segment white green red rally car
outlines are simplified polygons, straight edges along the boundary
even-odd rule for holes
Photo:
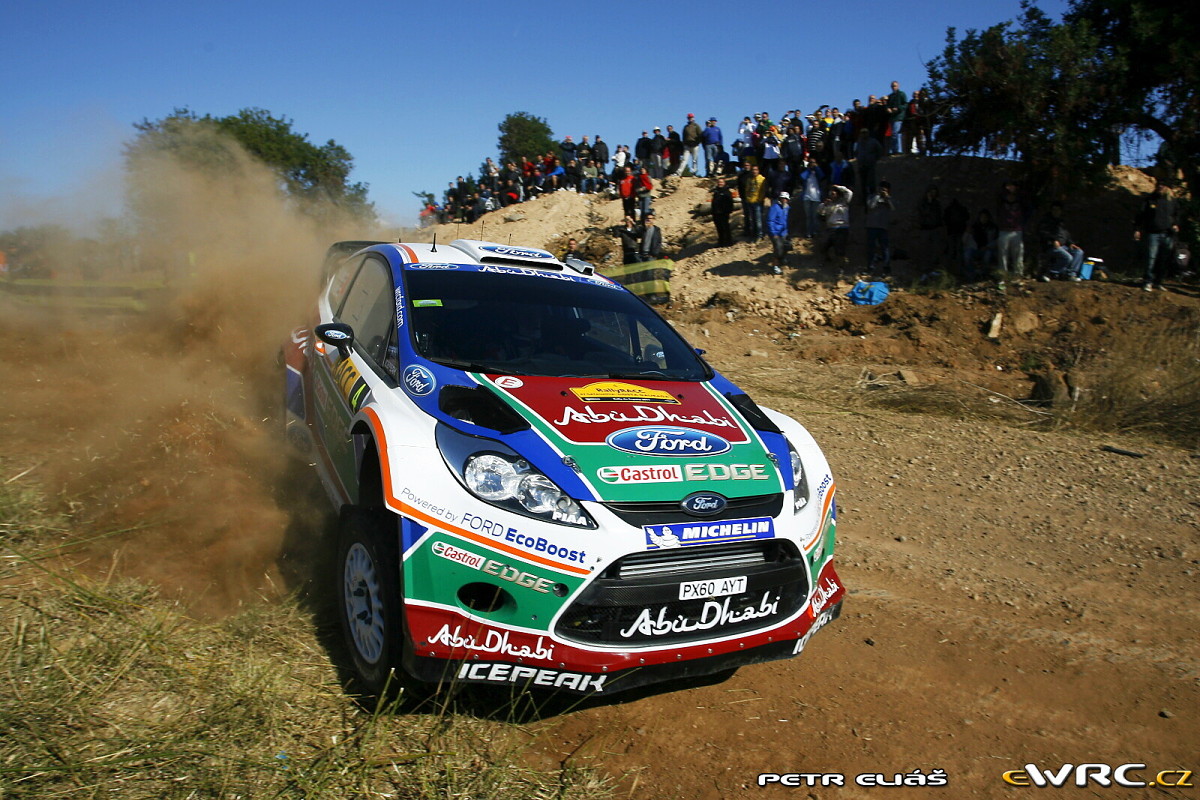
[[[338,589],[342,622],[355,670],[368,690],[381,692],[389,682],[485,683],[599,695],[796,655],[819,628],[838,616],[845,591],[833,566],[836,521],[835,486],[827,461],[809,433],[796,421],[760,406],[712,368],[645,302],[580,261],[561,262],[544,250],[460,239],[450,244],[375,244],[341,261],[321,293],[311,328],[296,331],[286,345],[288,438],[310,456],[341,516]]]

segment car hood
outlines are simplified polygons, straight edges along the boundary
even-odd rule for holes
[[[501,398],[528,421],[535,432],[564,457],[569,457],[600,500],[622,502],[679,499],[695,491],[710,490],[731,498],[782,492],[784,484],[777,465],[780,449],[787,455],[781,436],[756,431],[725,397],[707,382],[482,375]],[[775,437],[781,441],[768,443],[763,439]]]

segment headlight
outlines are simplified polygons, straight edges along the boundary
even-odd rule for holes
[[[527,462],[521,461],[514,463],[496,454],[483,454],[471,458],[468,462],[463,476],[468,488],[482,499],[493,502],[509,499],[516,496],[517,488],[522,480],[522,476],[519,470],[522,464],[526,473],[529,466]]]
[[[549,521],[578,527],[595,528],[596,524],[582,507],[564,492],[551,480],[522,458],[491,452],[470,455],[466,460],[462,475],[466,487],[480,499],[515,512]]]
[[[789,454],[792,473],[794,492],[794,512],[797,513],[808,505],[809,499],[809,491],[806,476],[801,458],[789,441]]]

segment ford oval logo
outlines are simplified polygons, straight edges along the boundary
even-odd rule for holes
[[[723,438],[712,433],[677,427],[655,426],[643,426],[616,431],[605,438],[608,445],[620,451],[639,455],[686,457],[701,457],[723,454],[731,449],[731,444]]]
[[[552,254],[545,251],[499,245],[488,245],[481,248],[486,251],[497,253],[499,255],[504,255],[523,258],[533,258],[544,259],[553,258]]]
[[[685,512],[695,516],[709,516],[717,514],[724,510],[727,505],[727,499],[721,495],[711,492],[698,492],[690,495],[681,502],[681,506]]]
[[[436,380],[433,374],[427,369],[419,365],[411,365],[403,371],[401,382],[407,392],[415,396],[426,396],[433,392],[436,386]]]

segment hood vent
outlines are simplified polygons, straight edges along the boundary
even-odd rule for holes
[[[530,428],[529,422],[520,415],[488,388],[484,386],[469,387],[458,385],[448,385],[443,387],[438,397],[439,410],[454,418],[468,423],[495,430],[502,434],[509,434]]]

